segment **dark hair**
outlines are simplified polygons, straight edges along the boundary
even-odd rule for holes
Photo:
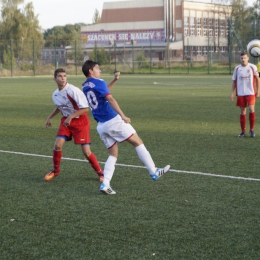
[[[97,64],[98,66],[98,63],[94,61],[90,60],[89,60],[85,61],[85,62],[82,67],[82,71],[85,76],[87,77],[89,76],[89,72],[90,68],[92,71],[93,69]]]
[[[65,69],[61,68],[59,68],[55,70],[54,73],[54,78],[56,78],[58,74],[59,73],[64,72],[62,73],[66,73]]]
[[[239,55],[242,56],[247,55],[248,57],[248,53],[245,51],[244,51]]]

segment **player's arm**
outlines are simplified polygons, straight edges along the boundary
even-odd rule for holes
[[[119,114],[126,124],[127,123],[131,123],[131,122],[130,118],[126,117],[123,112],[120,108],[117,102],[113,97],[111,94],[109,95],[108,96],[107,94],[106,99],[114,110]]]
[[[51,118],[52,118],[61,112],[60,111],[57,107],[48,117],[45,124],[47,129],[48,127],[52,126],[51,122]]]
[[[260,82],[259,77],[255,77],[256,81],[257,88],[256,92],[257,91],[256,95],[257,99],[260,95]]]
[[[109,83],[107,85],[109,90],[111,90],[115,83],[119,78],[120,74],[120,72],[116,72],[114,75],[114,79]]]
[[[230,96],[230,100],[233,101],[234,99],[234,91],[236,88],[236,83],[234,80],[231,87]]]
[[[83,114],[88,112],[88,108],[82,108],[78,110],[72,114],[67,117],[63,124],[65,126],[71,125],[70,124],[70,123],[72,119],[80,116],[83,115]]]

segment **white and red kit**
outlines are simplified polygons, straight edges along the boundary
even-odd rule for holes
[[[61,90],[58,89],[53,92],[52,98],[55,105],[61,112],[63,116],[61,119],[60,126],[58,131],[57,136],[66,136],[68,141],[74,138],[75,144],[83,144],[90,143],[90,123],[87,112],[80,116],[72,119],[70,125],[67,127],[64,126],[63,123],[68,116],[83,108],[89,108],[88,103],[84,94],[80,89],[72,85],[67,83],[65,87]]]
[[[57,89],[53,92],[52,97],[52,99],[55,105],[61,112],[64,117],[67,117],[75,112],[80,109],[89,107],[88,103],[84,94],[80,89],[68,83],[67,83],[65,87],[61,90]]]
[[[241,64],[235,67],[234,72],[232,78],[233,81],[235,81],[236,91],[236,95],[238,96],[242,96],[255,95],[256,93],[256,84],[255,77],[259,76],[257,68],[254,64],[248,63],[248,65],[246,66],[242,66]]]

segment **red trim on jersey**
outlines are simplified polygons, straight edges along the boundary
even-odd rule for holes
[[[79,107],[78,107],[76,102],[71,96],[67,94],[68,99],[70,100],[75,110],[79,110]]]

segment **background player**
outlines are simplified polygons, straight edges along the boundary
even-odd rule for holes
[[[249,58],[246,52],[242,52],[240,58],[241,64],[235,67],[234,72],[232,77],[233,83],[231,89],[230,95],[230,99],[232,102],[234,98],[233,93],[236,89],[237,100],[236,105],[240,107],[240,117],[241,133],[237,136],[241,138],[245,137],[246,125],[246,108],[248,105],[249,111],[249,117],[250,129],[249,133],[250,137],[255,137],[254,128],[256,118],[255,113],[255,98],[259,97],[260,91],[260,85],[259,76],[257,68],[254,64],[249,63]]]
[[[60,68],[54,71],[54,80],[58,87],[51,96],[56,107],[56,108],[48,117],[46,121],[46,128],[51,127],[51,119],[56,115],[61,112],[63,116],[61,120],[54,147],[53,154],[53,170],[46,175],[44,179],[47,181],[49,181],[60,174],[60,166],[62,154],[62,148],[66,141],[70,141],[73,136],[75,144],[80,144],[82,149],[83,153],[89,162],[100,178],[100,182],[104,181],[103,180],[103,172],[99,164],[95,155],[91,152],[90,147],[90,124],[89,119],[87,114],[88,108],[88,104],[86,99],[82,91],[78,88],[68,83],[67,82],[66,73],[64,69]]]
[[[134,146],[139,158],[144,164],[148,170],[152,179],[156,180],[169,170],[170,165],[168,165],[163,168],[156,168],[152,158],[142,141],[130,123],[130,118],[126,117],[120,108],[118,104],[109,91],[113,86],[115,82],[119,77],[120,73],[115,73],[115,78],[107,85],[104,80],[100,79],[101,72],[98,63],[90,60],[87,60],[82,67],[82,70],[87,79],[82,86],[83,91],[86,96],[92,111],[94,119],[98,122],[97,129],[101,139],[107,148],[108,150],[109,156],[105,164],[104,171],[104,181],[100,187],[100,191],[107,194],[117,194],[110,186],[110,182],[113,176],[118,155],[118,147],[117,142],[127,141]]]

